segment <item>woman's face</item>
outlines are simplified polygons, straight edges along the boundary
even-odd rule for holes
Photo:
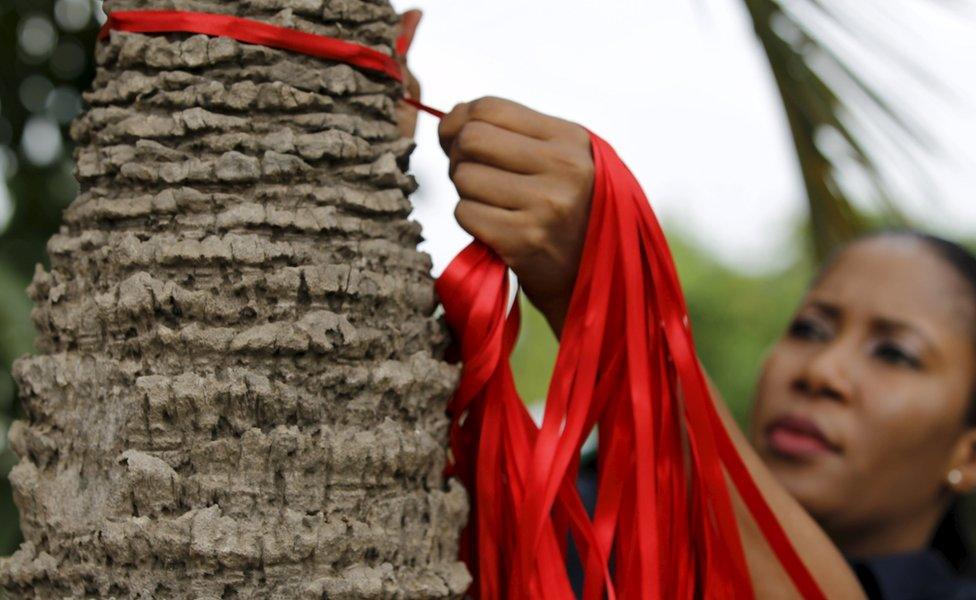
[[[769,352],[758,387],[750,432],[754,446],[778,479],[832,535],[856,535],[942,509],[946,498],[946,476],[957,453],[974,382],[973,294],[949,264],[921,241],[900,235],[865,239],[846,248],[806,295],[784,337]]]

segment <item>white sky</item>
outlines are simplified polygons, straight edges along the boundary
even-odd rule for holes
[[[393,0],[397,9],[422,8],[425,13],[411,51],[410,67],[422,82],[424,102],[445,110],[460,102],[486,95],[504,96],[545,112],[582,123],[609,141],[636,174],[667,228],[686,232],[729,264],[751,271],[774,267],[794,253],[793,226],[805,213],[803,192],[779,102],[765,60],[739,0],[491,0]],[[950,108],[921,103],[941,139],[956,150],[955,161],[937,160],[942,188],[935,194],[943,205],[936,211],[924,202],[903,208],[943,232],[976,236],[976,28],[962,26],[944,15],[916,10],[923,0],[889,0],[890,10],[912,9],[926,29],[926,44],[905,50],[931,58],[932,68],[952,70],[964,107]],[[447,162],[437,143],[435,118],[422,115],[412,167],[422,186],[415,196],[415,217],[423,223],[437,273],[469,239],[454,223],[452,213],[457,197],[447,175]]]

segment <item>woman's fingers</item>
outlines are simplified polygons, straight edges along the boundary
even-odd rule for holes
[[[518,221],[519,217],[519,212],[493,206],[470,199],[461,198],[456,206],[454,214],[457,221],[462,228],[471,235],[490,247],[504,259],[520,246]]]
[[[418,26],[423,14],[421,10],[417,9],[411,9],[400,15],[400,21],[398,24],[397,53],[401,55],[406,55],[412,43]]]
[[[397,59],[403,78],[404,97],[420,100],[421,94],[419,82],[407,66],[406,55],[413,40],[417,26],[422,15],[421,11],[415,9],[403,13],[397,27],[398,34],[396,51]],[[402,137],[412,138],[415,136],[418,114],[417,108],[401,100],[396,105],[396,120]]]
[[[468,108],[471,103],[459,103],[452,108],[449,112],[442,117],[438,126],[438,134],[441,147],[445,154],[449,155],[451,146],[455,138],[461,129],[468,121]]]
[[[567,122],[552,116],[541,113],[516,102],[506,99],[488,96],[480,98],[469,103],[468,116],[471,120],[484,121],[516,133],[541,140],[548,140],[558,136],[565,126]]]
[[[475,162],[462,161],[452,170],[451,177],[460,197],[478,201],[496,207],[511,210],[527,209],[535,202],[536,194],[539,183],[530,176],[511,172]]]
[[[536,174],[542,172],[546,166],[544,160],[547,150],[546,144],[530,137],[515,133],[483,121],[469,121],[455,137],[448,153],[451,163],[452,173],[462,161],[473,161],[516,173],[527,174]]]
[[[563,135],[573,124],[558,118],[540,113],[513,101],[495,97],[484,97],[473,101],[459,104],[442,119],[438,131],[441,145],[445,153],[449,152],[455,138],[469,121],[482,121],[521,135],[543,141],[549,140]]]
[[[396,114],[396,121],[402,137],[411,138],[415,138],[418,116],[418,109],[412,105],[400,99],[395,108]],[[407,67],[405,62],[401,62],[401,67],[405,75],[404,82],[404,97],[411,98],[419,100],[421,92],[419,83],[414,77]]]

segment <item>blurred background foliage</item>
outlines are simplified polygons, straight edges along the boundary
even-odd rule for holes
[[[0,172],[6,181],[8,202],[0,202],[0,555],[7,555],[18,546],[20,535],[7,474],[16,461],[9,449],[6,434],[19,409],[9,368],[16,357],[32,350],[34,331],[29,316],[31,305],[25,291],[37,262],[48,263],[44,253],[44,243],[58,228],[61,212],[73,199],[77,191],[67,130],[68,125],[81,108],[81,92],[88,87],[95,71],[91,59],[97,26],[96,7],[92,0],[0,0]]]
[[[740,422],[745,422],[755,379],[766,349],[780,335],[819,258],[871,224],[900,224],[897,208],[899,191],[886,174],[906,168],[877,148],[893,144],[911,170],[914,153],[932,150],[924,132],[890,100],[895,90],[878,89],[834,40],[844,35],[887,57],[888,64],[919,85],[928,86],[921,66],[871,32],[898,26],[897,15],[888,14],[880,23],[851,8],[861,3],[854,0],[742,0],[771,66],[802,171],[810,208],[810,219],[797,225],[796,241],[805,249],[792,264],[776,272],[753,276],[732,270],[669,227],[669,237],[688,301],[699,353]],[[88,87],[94,72],[91,56],[99,20],[103,18],[97,0],[0,0],[0,173],[6,181],[8,202],[0,198],[0,556],[11,553],[20,540],[7,474],[15,462],[5,435],[19,411],[9,369],[14,358],[32,350],[33,328],[29,320],[30,304],[25,292],[36,263],[45,263],[44,242],[57,230],[61,212],[76,192],[67,126],[81,108],[80,92]],[[526,304],[523,332],[512,360],[519,387],[526,401],[537,404],[544,398],[557,344],[541,316]],[[857,172],[860,185],[850,186],[852,172]]]

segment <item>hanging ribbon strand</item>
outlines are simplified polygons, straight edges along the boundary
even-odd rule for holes
[[[752,587],[722,467],[728,472],[803,598],[824,598],[753,482],[718,416],[694,348],[685,303],[666,240],[636,179],[605,140],[590,132],[595,167],[594,194],[580,269],[565,323],[541,427],[537,430],[514,389],[509,359],[518,326],[518,306],[505,318],[508,295],[506,269],[499,258],[477,240],[457,256],[436,284],[450,326],[454,329],[464,367],[460,386],[449,408],[455,471],[473,495],[474,518],[463,534],[465,558],[476,577],[478,598],[573,598],[564,568],[564,542],[571,533],[585,565],[584,598],[734,598],[752,597]],[[591,522],[582,511],[574,486],[579,450],[594,425],[600,428],[597,506]],[[610,584],[607,569],[611,553],[617,564]]]
[[[637,180],[606,141],[589,132],[595,165],[594,193],[582,259],[564,327],[541,427],[536,426],[516,391],[509,360],[519,329],[518,304],[508,311],[509,291],[506,265],[487,247],[476,240],[454,259],[436,283],[463,367],[460,384],[449,404],[451,461],[446,473],[460,478],[470,494],[473,515],[461,535],[461,553],[475,580],[469,593],[480,599],[574,598],[565,567],[567,537],[572,535],[585,569],[584,599],[641,599],[750,598],[753,590],[725,477],[726,472],[799,592],[807,600],[825,598],[752,479],[718,415],[694,348],[685,302],[665,237]],[[111,13],[99,36],[103,38],[113,30],[147,33],[183,32],[220,36],[340,62],[404,81],[398,60],[374,49],[341,40],[233,16],[183,11],[127,11]],[[600,431],[597,504],[592,519],[586,513],[575,485],[581,445],[595,427]],[[413,17],[395,46],[399,56],[407,53],[418,17]],[[405,101],[440,118],[444,113],[409,98]]]

